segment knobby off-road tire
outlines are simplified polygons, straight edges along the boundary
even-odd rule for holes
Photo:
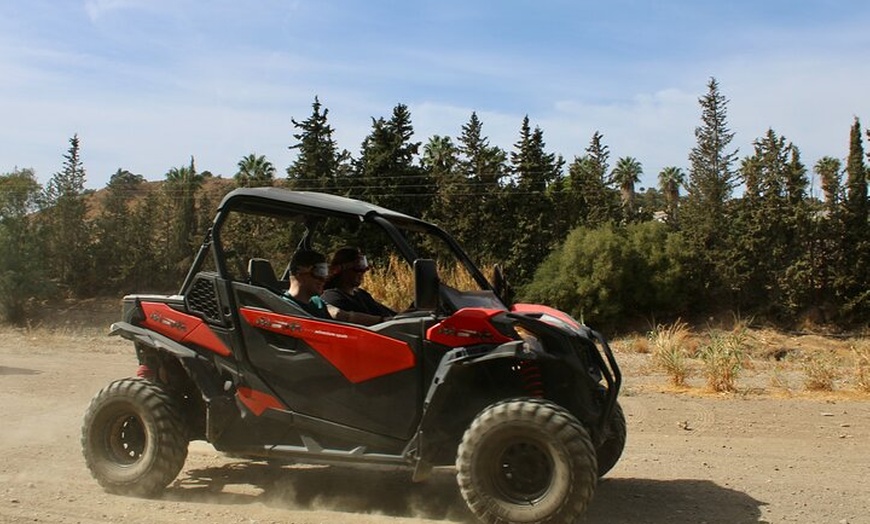
[[[465,432],[458,450],[456,465],[459,488],[470,509],[478,519],[489,524],[538,522],[555,524],[572,523],[584,512],[593,496],[598,476],[595,450],[588,433],[581,423],[565,409],[546,400],[521,398],[503,401],[490,406],[480,413]]]
[[[616,403],[610,420],[606,429],[606,439],[597,449],[598,476],[602,477],[614,467],[620,458],[625,446],[627,429],[625,417],[622,409],[618,402]]]
[[[177,404],[164,386],[144,379],[129,378],[112,382],[95,395],[87,409],[82,428],[82,448],[86,463],[93,476],[104,489],[112,493],[149,497],[157,496],[179,474],[187,456],[188,442]]]

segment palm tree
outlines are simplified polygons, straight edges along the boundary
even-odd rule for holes
[[[665,198],[667,219],[669,223],[675,224],[677,219],[677,211],[679,200],[679,193],[680,187],[684,187],[686,182],[686,176],[680,168],[673,166],[663,168],[658,177],[660,191],[661,191]]]
[[[457,160],[457,149],[449,136],[433,135],[428,142],[423,148],[423,153],[422,162],[424,167],[435,174],[446,174],[452,172]]]
[[[634,207],[635,185],[640,182],[640,177],[643,172],[641,163],[636,159],[632,157],[621,157],[617,162],[611,174],[611,182],[618,186],[621,196],[624,218],[627,222],[634,216],[635,212]]]
[[[814,167],[814,171],[818,176],[819,174],[827,208],[832,210],[836,207],[839,201],[842,187],[841,182],[842,164],[840,160],[834,157],[826,156],[817,161]]]
[[[185,258],[190,253],[194,235],[197,230],[196,219],[196,193],[203,183],[204,176],[196,172],[193,156],[188,166],[171,168],[165,175],[166,179],[165,190],[168,194],[171,208],[175,215],[174,240],[172,244],[174,248],[170,255],[170,263],[174,263]]]
[[[274,176],[276,171],[272,163],[268,161],[264,155],[257,156],[252,153],[242,158],[237,164],[238,172],[233,176],[238,187],[256,187],[269,186],[273,185]]]

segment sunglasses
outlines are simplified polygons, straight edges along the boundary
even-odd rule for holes
[[[345,263],[340,266],[341,270],[351,270],[357,273],[364,273],[368,271],[370,267],[365,256],[361,256],[355,260],[350,262]]]

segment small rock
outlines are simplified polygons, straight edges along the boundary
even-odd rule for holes
[[[827,412],[823,412],[819,414],[824,417],[833,417],[834,415],[833,413]]]

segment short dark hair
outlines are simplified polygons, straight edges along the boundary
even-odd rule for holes
[[[315,266],[313,265],[326,262],[326,257],[319,252],[312,250],[299,250],[294,253],[290,262],[290,274],[296,274],[300,268]]]
[[[333,268],[337,268],[351,262],[354,262],[364,255],[358,247],[345,246],[339,249],[333,254],[329,264]]]

